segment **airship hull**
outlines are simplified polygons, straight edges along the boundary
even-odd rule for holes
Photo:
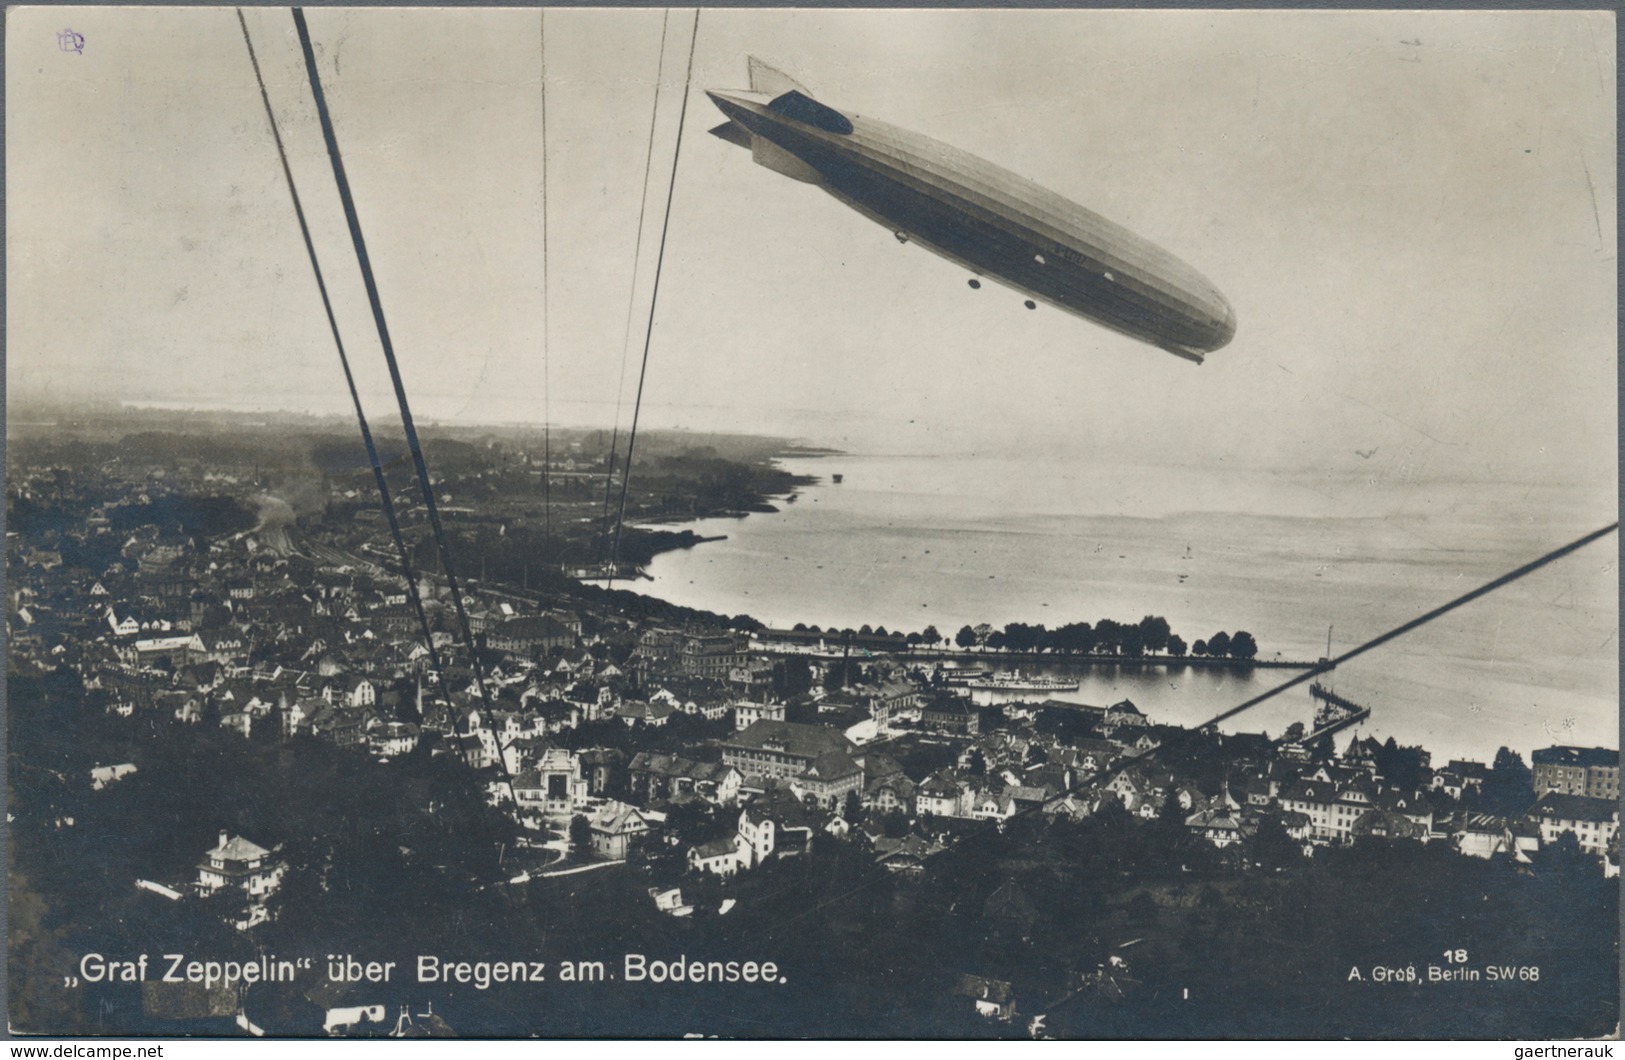
[[[720,136],[751,145],[758,162],[823,188],[837,199],[897,233],[978,274],[991,277],[1031,297],[1199,363],[1204,355],[1227,344],[1236,330],[1233,310],[1211,282],[1177,257],[1123,227],[1027,179],[940,141],[854,114],[834,111],[803,96],[789,109],[762,93],[710,93],[736,129]]]

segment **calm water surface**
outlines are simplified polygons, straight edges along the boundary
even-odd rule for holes
[[[1484,483],[1387,477],[1329,479],[1307,475],[1160,467],[1100,468],[1077,462],[961,456],[842,456],[784,462],[789,469],[821,478],[776,514],[700,521],[692,529],[729,539],[658,557],[637,590],[727,615],[745,612],[773,625],[874,626],[913,632],[930,624],[950,636],[963,624],[1063,623],[1161,614],[1187,642],[1242,628],[1255,635],[1263,658],[1315,659],[1324,653],[1330,626],[1334,652],[1343,651],[1617,517],[1614,490],[1551,483]],[[1524,753],[1557,742],[1618,746],[1617,541],[1608,538],[1340,668],[1334,679],[1338,692],[1374,708],[1365,732],[1427,746],[1436,757],[1491,757],[1503,743]],[[1186,724],[1203,720],[1292,674],[1264,669],[1249,676],[1185,669],[1168,672],[1074,668],[1081,690],[1058,697],[1099,704],[1128,697],[1157,720]],[[1296,689],[1234,720],[1235,729],[1274,731],[1313,713],[1307,692]]]

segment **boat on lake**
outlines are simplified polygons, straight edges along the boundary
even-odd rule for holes
[[[962,687],[974,690],[1018,692],[1047,692],[1076,691],[1079,687],[1079,682],[1062,678],[1053,678],[1034,675],[1024,675],[1019,670],[999,672],[974,678],[962,683]]]

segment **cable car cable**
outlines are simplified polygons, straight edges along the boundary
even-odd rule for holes
[[[642,193],[634,252],[633,267],[623,334],[621,366],[616,392],[616,402],[605,487],[602,515],[603,525],[608,530],[613,490],[613,481],[618,445],[619,423],[623,401],[625,376],[637,290],[637,283],[652,164],[659,105],[660,87],[663,82],[665,52],[670,12],[668,8],[663,15],[654,102],[651,111],[651,118]]]
[[[380,296],[318,72],[313,46],[302,8],[294,7],[292,13],[329,157],[375,323],[399,407],[403,426],[463,638],[468,651],[481,701],[489,708],[490,700],[481,671],[452,557],[448,546],[384,314]]]
[[[639,379],[621,487],[619,506],[605,588],[611,587],[615,576],[640,412],[656,310],[665,248],[687,107],[692,81],[692,73],[701,9],[696,9],[678,124],[673,163],[658,249]]]
[[[399,557],[410,600],[417,615],[429,656],[442,690],[446,688],[444,672],[439,653],[434,645],[431,630],[416,581],[416,573],[403,537],[382,466],[359,395],[306,219],[248,28],[241,7],[236,12],[286,182],[326,316],[337,350],[381,501]]]

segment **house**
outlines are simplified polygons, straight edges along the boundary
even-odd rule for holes
[[[1555,746],[1536,750],[1532,754],[1534,792],[1538,795],[1548,791],[1617,801],[1619,797],[1619,751],[1601,747],[1585,748],[1566,746]]]
[[[1340,790],[1333,782],[1310,779],[1297,781],[1282,790],[1278,801],[1282,809],[1303,814],[1310,819],[1311,838],[1324,842],[1331,841],[1343,842],[1349,838],[1354,821],[1370,807],[1369,798],[1353,789]]]
[[[791,789],[801,796],[811,798],[827,810],[836,810],[843,804],[847,795],[860,792],[863,786],[864,774],[861,765],[850,756],[840,751],[831,751],[821,755],[802,773],[790,781]]]
[[[629,727],[643,725],[656,728],[665,726],[674,712],[673,707],[664,702],[656,701],[647,702],[637,701],[627,701],[622,703],[617,714],[618,718]]]
[[[413,750],[419,741],[420,729],[417,724],[405,722],[391,721],[381,723],[371,728],[367,733],[367,741],[369,749],[374,755],[386,757],[400,756]]]
[[[178,696],[173,698],[173,716],[175,720],[184,724],[198,724],[202,718],[201,703],[197,697],[184,697]]]
[[[199,634],[198,636],[202,657],[206,660],[223,664],[229,664],[243,657],[247,651],[246,638],[236,628],[229,627],[222,630],[215,630]]]
[[[589,796],[602,796],[615,780],[616,774],[622,770],[625,759],[624,752],[611,748],[593,748],[579,753],[578,758],[583,775],[587,782]]]
[[[542,755],[536,767],[513,778],[512,785],[515,800],[522,813],[527,810],[544,815],[561,816],[583,808],[588,800],[587,782],[581,773],[579,758],[574,753],[562,748],[549,748]]]
[[[690,869],[699,872],[706,872],[725,878],[760,865],[774,853],[777,825],[771,816],[745,808],[739,815],[735,835],[691,848],[688,857]]]
[[[709,873],[725,879],[737,874],[744,868],[742,852],[735,837],[726,837],[690,848],[688,855],[688,865],[690,870],[697,873]]]
[[[1012,987],[1010,982],[965,974],[960,976],[952,992],[954,996],[972,1000],[976,1013],[985,1018],[1009,1022],[1015,1018],[1016,1010]]]
[[[882,724],[905,712],[917,709],[921,706],[922,697],[919,689],[907,680],[888,679],[882,682],[870,697],[869,708],[872,718]]]
[[[1426,842],[1431,835],[1431,824],[1422,824],[1401,813],[1389,811],[1373,807],[1353,820],[1350,830],[1350,838],[1368,836],[1395,839],[1411,839]]]
[[[862,796],[862,804],[865,808],[881,813],[896,811],[911,813],[915,808],[916,785],[902,773],[873,778],[866,786]]]
[[[1149,719],[1129,699],[1125,699],[1107,708],[1104,719],[1105,726],[1109,729],[1113,729],[1123,726],[1144,726],[1150,724]]]
[[[624,803],[612,801],[607,803],[589,818],[592,848],[597,855],[608,859],[623,860],[633,839],[648,831],[648,823],[636,808]]]
[[[958,696],[944,695],[923,706],[920,713],[921,724],[927,729],[956,735],[973,736],[979,734],[980,712]]]
[[[968,816],[975,792],[950,770],[940,770],[928,777],[915,788],[915,814],[949,817],[959,817]]]
[[[236,732],[244,738],[249,738],[252,730],[253,716],[244,710],[239,712],[222,712],[219,718],[220,727],[230,729]]]
[[[122,763],[114,765],[94,767],[90,772],[93,791],[99,791],[120,779],[137,771],[137,767],[132,763]]]
[[[679,917],[691,915],[693,911],[693,906],[684,903],[681,888],[670,888],[663,891],[657,888],[649,888],[648,893],[655,903],[657,909],[662,912],[675,917]]]
[[[816,830],[816,823],[800,795],[793,788],[774,787],[761,794],[748,807],[751,819],[759,822],[770,818],[774,825],[772,855],[778,859],[810,852]]]
[[[742,634],[726,632],[711,634],[689,634],[685,636],[678,658],[679,670],[686,675],[726,680],[731,670],[746,665],[748,658],[748,638]]]
[[[1595,855],[1605,854],[1618,831],[1619,819],[1619,804],[1614,800],[1548,791],[1541,795],[1527,815],[1539,828],[1542,845],[1549,845],[1565,832],[1573,832],[1581,849]]]
[[[987,820],[1006,820],[1015,815],[1017,809],[1014,800],[1009,794],[986,792],[973,800],[970,813],[971,818]]]
[[[736,731],[743,731],[758,721],[765,720],[784,723],[786,716],[786,705],[782,703],[758,703],[742,699],[734,704],[735,724]]]
[[[174,669],[180,669],[203,659],[205,654],[202,640],[195,634],[136,639],[131,648],[124,649],[122,654],[130,664],[140,667],[152,667],[162,662]]]
[[[1538,850],[1540,846],[1539,827],[1525,819],[1502,817],[1484,814],[1468,814],[1452,837],[1458,850],[1462,855],[1489,859],[1501,854],[1510,854],[1517,860],[1527,862],[1529,854]]]
[[[917,835],[911,834],[900,839],[893,839],[883,836],[874,837],[872,841],[876,862],[888,871],[913,877],[923,874],[925,863],[931,856],[946,848],[943,844],[934,840],[929,841]]]
[[[365,678],[348,680],[342,684],[341,688],[347,705],[353,708],[363,708],[375,706],[377,702],[377,690],[375,685],[369,680]]]
[[[759,720],[722,745],[723,762],[739,770],[746,778],[791,779],[826,807],[838,807],[847,793],[862,790],[864,775],[862,767],[853,757],[857,747],[838,731],[826,726]]]
[[[525,657],[533,657],[541,653],[557,649],[567,649],[573,645],[576,635],[551,616],[542,615],[511,619],[487,630],[485,643],[490,650],[510,653]]]
[[[285,867],[272,857],[271,852],[242,837],[233,837],[221,830],[218,845],[207,852],[198,867],[198,889],[204,893],[211,893],[227,886],[241,887],[251,898],[262,898],[275,891],[280,884]]]
[[[1416,792],[1407,792],[1397,788],[1387,787],[1379,790],[1371,796],[1372,806],[1385,813],[1403,816],[1418,830],[1414,834],[1425,841],[1433,829],[1433,807]]]
[[[1016,812],[1041,808],[1053,795],[1057,791],[1064,790],[1071,785],[1064,782],[1058,783],[1052,787],[1047,785],[1037,785],[1030,782],[1034,779],[1030,774],[1026,779],[1029,783],[1012,786],[1006,789],[1005,793],[1013,803]]]
[[[633,796],[652,802],[664,800],[681,801],[688,798],[698,797],[719,805],[729,805],[737,800],[743,777],[737,769],[724,763],[700,763],[684,757],[651,752],[639,752],[628,765],[629,788]]]
[[[142,623],[134,615],[126,614],[121,618],[113,607],[109,607],[105,613],[105,618],[114,635],[120,637],[128,637],[135,636],[142,631]]]
[[[1116,796],[1127,811],[1149,817],[1154,817],[1162,805],[1165,793],[1161,785],[1140,767],[1134,767],[1118,773],[1104,786],[1104,790]]]

